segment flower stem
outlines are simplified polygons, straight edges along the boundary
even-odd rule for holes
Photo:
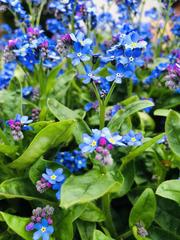
[[[123,240],[127,238],[132,235],[132,230],[130,230],[126,232],[117,237],[117,240]]]
[[[114,90],[116,86],[116,84],[114,81],[107,96],[106,97],[104,103],[106,107],[108,103]]]
[[[111,205],[110,194],[107,194],[103,196],[102,199],[102,208],[106,218],[105,223],[106,228],[107,228],[110,233],[112,237],[116,237],[117,235],[115,227],[112,220],[111,209]]]
[[[105,111],[106,107],[103,101],[102,103],[101,101],[100,106],[100,129],[104,128],[105,122]]]

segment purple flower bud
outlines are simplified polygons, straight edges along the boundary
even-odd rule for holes
[[[96,152],[101,153],[103,152],[103,148],[99,146],[99,147],[96,148]]]
[[[26,231],[30,231],[34,230],[34,223],[33,222],[29,223],[26,227]]]
[[[109,155],[109,151],[106,149],[105,148],[102,154],[105,156],[108,156]]]
[[[43,210],[41,214],[41,218],[42,216],[43,218],[46,216],[46,212]]]
[[[101,161],[102,159],[102,155],[98,154],[95,156],[95,158],[96,160]]]
[[[36,222],[41,222],[41,219],[43,218],[39,217],[36,217]]]
[[[100,146],[104,146],[108,143],[107,142],[106,138],[102,137],[99,139],[99,144]]]
[[[107,147],[108,150],[112,150],[113,149],[113,145],[112,144],[108,144]]]
[[[53,221],[49,216],[48,220],[47,218],[48,224],[52,225],[53,223]]]

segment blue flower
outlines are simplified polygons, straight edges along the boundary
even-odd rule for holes
[[[79,78],[85,79],[83,81],[83,83],[88,84],[91,80],[96,81],[96,82],[100,80],[100,77],[95,75],[96,74],[100,71],[101,68],[100,67],[95,70],[92,70],[91,66],[87,65],[86,64],[84,68],[86,72],[86,74],[84,75],[79,75]]]
[[[98,101],[94,101],[96,102],[91,102],[87,103],[84,107],[84,110],[87,112],[91,110],[91,109],[95,109],[96,110],[97,109],[99,104]]]
[[[124,45],[126,49],[130,49],[132,50],[138,48],[145,48],[147,44],[147,42],[143,40],[141,40],[139,34],[135,32],[132,32],[126,36],[124,40]]]
[[[123,144],[122,141],[122,136],[121,136],[117,133],[111,133],[109,129],[106,127],[102,129],[102,132],[101,137],[102,137],[106,138],[109,143],[113,145],[120,146],[125,146],[124,142]]]
[[[33,92],[33,87],[31,86],[27,86],[28,87],[24,87],[22,90],[22,94],[24,98],[28,98]]]
[[[137,133],[137,135],[134,131],[130,130],[131,131],[127,134],[123,136],[122,141],[123,142],[129,146],[138,146],[142,145],[142,135],[141,133]]]
[[[158,12],[156,8],[154,7],[152,8],[151,9],[146,11],[145,14],[145,16],[149,17],[154,20],[157,20],[158,18]]]
[[[91,51],[89,47],[90,46],[84,46],[84,47],[80,45],[82,44],[75,42],[74,45],[74,51],[76,52],[72,53],[70,53],[69,52],[68,57],[72,59],[72,64],[75,66],[79,64],[80,64],[81,60],[83,62],[89,61],[87,60],[90,60],[90,56],[89,55]]]
[[[58,152],[57,156],[56,157],[56,162],[64,166],[69,169],[69,171],[73,173],[73,172],[77,172],[82,169],[86,168],[87,163],[87,159],[83,156],[81,152],[77,150],[75,150],[71,153],[72,152]]]
[[[65,175],[63,173],[63,169],[60,168],[54,171],[52,170],[47,168],[46,171],[47,172],[42,175],[45,180],[46,180],[53,185],[57,183],[63,183],[65,179]]]
[[[96,129],[93,129],[92,132],[92,136],[90,136],[87,134],[83,134],[83,143],[79,145],[80,150],[81,148],[82,153],[87,153],[87,152],[91,153],[95,150],[98,145],[98,141],[101,135],[101,131]]]
[[[112,75],[111,76],[107,76],[106,79],[106,80],[110,82],[114,81],[114,82],[119,84],[122,83],[122,79],[124,76],[125,71],[125,67],[121,64],[118,64],[116,68],[116,70],[115,70],[108,68],[108,72]],[[126,74],[127,76],[127,73]]]
[[[75,36],[72,32],[70,35],[70,36],[72,40],[73,41],[81,44],[83,46],[90,45],[94,42],[90,39],[85,37],[85,34],[80,31],[79,30]]]
[[[48,222],[45,218],[43,219],[42,219],[41,223],[37,223],[34,225],[34,229],[38,230],[33,234],[33,240],[37,240],[41,238],[44,240],[49,240],[50,236],[54,231],[54,230],[53,226],[49,226]]]

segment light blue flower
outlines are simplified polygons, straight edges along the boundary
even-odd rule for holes
[[[54,184],[59,183],[63,183],[65,179],[65,175],[63,173],[63,169],[59,168],[58,169],[54,171],[52,169],[48,169],[47,167],[46,172],[47,173],[42,174],[43,178],[53,185]]]
[[[101,131],[96,129],[93,129],[92,132],[92,136],[90,136],[87,134],[83,134],[83,143],[79,145],[80,149],[81,149],[82,153],[87,153],[87,152],[91,153],[95,150],[98,145],[98,141],[101,136]]]
[[[138,146],[142,145],[142,133],[137,133],[137,134],[132,130],[130,130],[129,133],[123,136],[122,141],[129,146]]]
[[[102,129],[102,132],[101,137],[105,137],[108,141],[110,144],[120,146],[125,146],[125,145],[122,141],[122,136],[121,136],[117,133],[111,133],[109,129],[106,127]]]
[[[50,236],[54,231],[54,230],[53,226],[49,226],[48,221],[46,219],[42,219],[41,223],[37,223],[34,225],[34,229],[39,230],[37,231],[33,234],[33,240],[37,240],[41,238],[44,240],[49,240]]]

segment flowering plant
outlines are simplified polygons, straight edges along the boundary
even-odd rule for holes
[[[159,7],[148,8],[148,1],[132,0],[106,0],[101,7],[94,0],[0,0],[0,151],[0,239],[51,240],[164,240],[178,240],[180,233],[179,209],[180,199],[180,117],[178,110],[180,99],[180,79],[179,18],[179,1],[159,1]]]

